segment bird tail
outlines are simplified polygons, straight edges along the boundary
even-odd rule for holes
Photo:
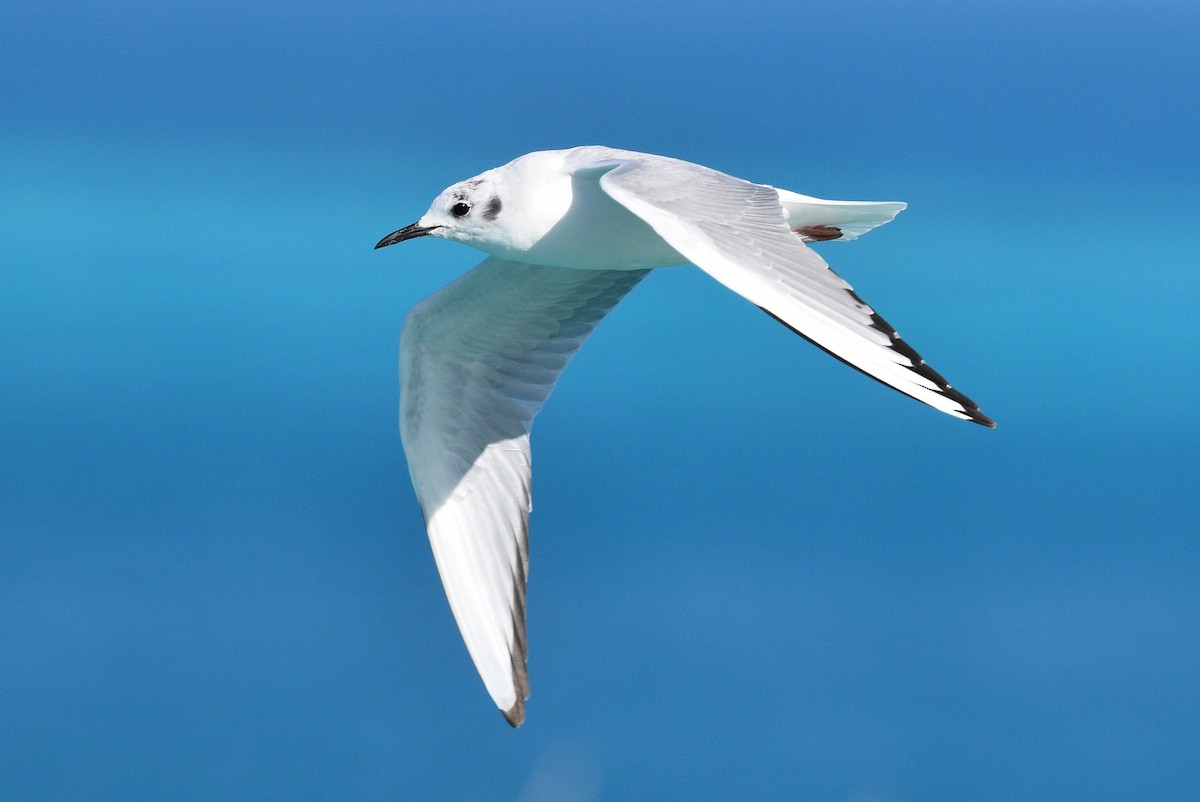
[[[870,230],[893,220],[908,204],[901,202],[832,201],[803,195],[785,190],[776,189],[787,215],[789,227],[805,241],[820,241],[836,239],[851,240]]]

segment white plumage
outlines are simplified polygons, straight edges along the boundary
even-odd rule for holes
[[[566,365],[600,320],[653,268],[690,262],[828,352],[885,384],[953,416],[994,427],[973,402],[947,384],[805,242],[853,238],[894,218],[906,204],[823,200],[745,181],[702,166],[664,157],[592,146],[532,153],[444,190],[421,220],[384,238],[376,248],[427,234],[463,242],[493,255],[411,310],[401,340],[401,435],[440,575],[463,638],[490,695],[514,727],[522,723],[529,687],[526,669],[525,584],[528,568],[528,516],[531,508],[529,434],[532,422]]]

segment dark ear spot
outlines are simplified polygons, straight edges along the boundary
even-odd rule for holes
[[[502,204],[498,196],[493,196],[488,202],[482,212],[482,218],[489,221],[495,219],[501,211]]]

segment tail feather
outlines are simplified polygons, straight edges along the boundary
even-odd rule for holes
[[[901,202],[834,201],[821,199],[775,188],[787,214],[789,227],[806,241],[820,241],[834,239],[851,240],[870,230],[893,220],[908,204]]]

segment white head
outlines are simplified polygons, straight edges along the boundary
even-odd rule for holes
[[[504,203],[488,172],[479,176],[453,185],[440,193],[428,210],[418,221],[387,236],[377,244],[377,248],[420,236],[429,235],[465,242],[472,245],[489,237],[497,227],[494,223],[503,211]]]
[[[567,176],[548,162],[547,156],[558,155],[551,152],[530,154],[449,187],[439,194],[425,214],[417,222],[393,232],[376,244],[378,248],[426,235],[462,242],[492,255],[508,257],[523,253],[557,222],[570,204],[570,182]],[[559,203],[553,203],[556,196],[562,197]]]

